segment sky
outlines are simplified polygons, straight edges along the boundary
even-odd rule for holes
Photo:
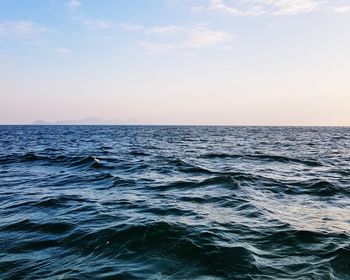
[[[118,120],[122,123],[139,124],[258,125],[350,125],[350,0],[35,0],[31,1],[15,0],[0,0],[0,124],[29,124],[37,120],[53,121],[78,119],[93,117]]]

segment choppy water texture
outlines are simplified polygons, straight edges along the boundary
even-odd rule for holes
[[[0,133],[0,279],[285,279],[350,279],[350,128],[211,127],[186,127],[50,126],[2,126]]]

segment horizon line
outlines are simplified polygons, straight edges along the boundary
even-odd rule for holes
[[[325,128],[329,127],[350,128],[350,125],[300,125],[266,124],[131,124],[133,123],[127,124],[72,124],[23,124],[19,123],[13,124],[1,124],[0,122],[0,126],[36,126],[40,127],[49,126],[156,126],[173,127],[178,126],[189,127],[193,126],[206,127],[325,127]]]

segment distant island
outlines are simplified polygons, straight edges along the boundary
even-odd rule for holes
[[[121,125],[131,124],[135,124],[139,123],[135,120],[128,120],[124,121],[117,119],[106,119],[94,117],[89,117],[85,118],[76,120],[65,120],[53,121],[37,120],[32,123],[34,125]]]

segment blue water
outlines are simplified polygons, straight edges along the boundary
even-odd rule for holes
[[[0,279],[272,279],[350,279],[350,128],[244,127],[89,126],[0,126]]]

